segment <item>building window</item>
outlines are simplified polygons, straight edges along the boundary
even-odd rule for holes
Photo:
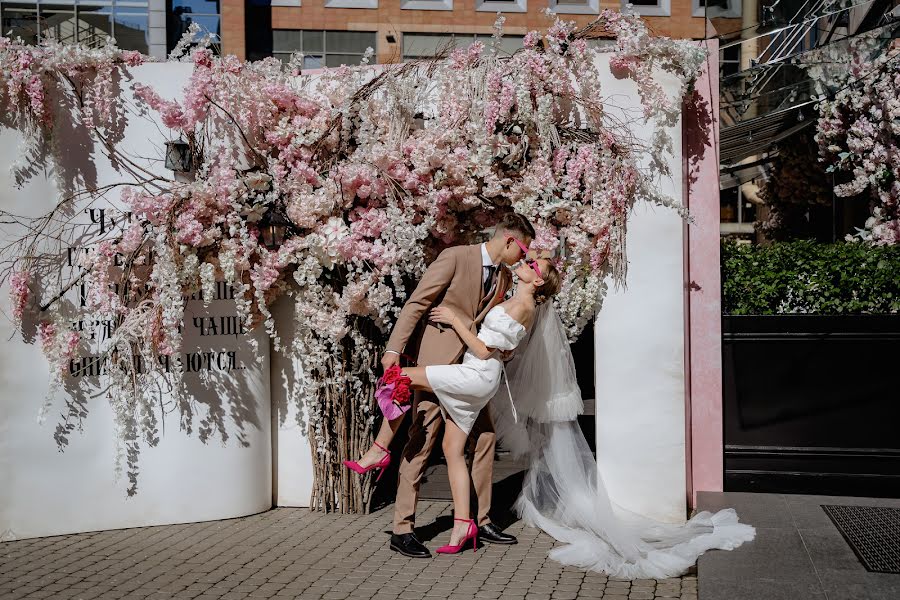
[[[139,50],[144,53],[148,53],[148,13],[130,5],[121,7],[117,5],[113,8],[112,23],[112,32],[118,47],[124,49]],[[79,7],[80,16],[82,7]]]
[[[549,8],[556,13],[561,14],[599,14],[600,0],[549,0]]]
[[[599,49],[605,52],[613,51],[617,48],[617,43],[615,39],[605,38],[594,38],[587,40],[588,46]]]
[[[441,50],[465,47],[477,40],[488,46],[492,41],[492,34],[473,34],[449,33],[445,34],[419,33],[404,33],[402,42],[403,48],[403,60],[427,58],[437,55]],[[500,51],[501,55],[510,55],[523,46],[523,36],[505,35],[501,38]]]
[[[527,12],[527,0],[476,0],[476,11],[499,12]]]
[[[671,12],[670,5],[670,0],[622,0],[621,4],[623,7],[628,4],[631,4],[636,12],[641,15],[650,16],[670,16]]]
[[[737,44],[724,48],[720,52],[720,78],[722,79],[736,74],[741,71],[740,59],[741,53],[741,44]]]
[[[80,43],[94,48],[105,46],[107,37],[114,37],[119,48],[138,51],[149,55],[149,9],[147,1],[94,0],[90,2],[78,3],[70,0],[67,4],[56,4],[12,2],[0,2],[0,27],[3,35],[10,33],[13,38],[19,37],[26,43],[37,44],[45,40],[53,39],[63,43]]]
[[[77,23],[74,5],[57,5],[39,4],[39,36],[41,40],[55,40],[61,43],[77,43],[78,39],[77,32]]]
[[[718,18],[722,17],[729,18],[740,18],[742,15],[742,4],[741,0],[692,0],[692,12],[693,16],[697,17]]]
[[[2,11],[2,16],[0,16],[0,33],[4,36],[8,36],[13,39],[17,38],[21,38],[23,42],[30,44],[37,44],[39,38],[37,5],[28,6],[16,5],[9,3],[3,3],[0,7]]]
[[[378,8],[378,0],[325,0],[324,8],[351,8],[374,9]]]
[[[752,233],[757,216],[756,205],[742,196],[741,185],[720,190],[720,233],[725,234]]]
[[[36,5],[26,6],[9,3],[3,3],[0,7],[2,10],[2,17],[0,17],[2,25],[2,35],[15,39],[16,37],[21,38],[23,42],[30,44],[37,44],[39,40],[38,14]]]
[[[401,0],[400,7],[401,9],[412,10],[453,10],[453,0]]]
[[[167,12],[170,21],[167,27],[167,51],[170,52],[193,23],[197,23],[200,27],[202,35],[209,34],[212,38],[215,47],[218,52],[220,41],[220,29],[221,13],[219,0],[168,0]]]
[[[367,49],[376,47],[376,32],[338,31],[304,30],[273,30],[273,55],[285,62],[289,60],[292,53],[299,52],[304,55],[302,68],[307,69],[359,65]]]

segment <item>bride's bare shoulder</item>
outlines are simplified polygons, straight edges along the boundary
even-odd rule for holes
[[[527,328],[529,328],[533,320],[535,310],[533,306],[529,306],[523,303],[510,300],[502,304],[503,308],[509,316]]]

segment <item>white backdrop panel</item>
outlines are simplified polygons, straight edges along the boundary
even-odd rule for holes
[[[628,510],[668,522],[686,521],[686,485],[683,281],[683,223],[673,210],[638,203],[628,223],[627,244],[629,264],[626,289],[610,289],[595,322],[596,431],[598,467],[613,502]],[[662,190],[678,200],[682,200],[681,155],[681,120],[670,132],[674,140],[674,155],[668,160],[673,177],[660,181]],[[636,87],[632,81],[613,77],[604,77],[604,94],[609,96],[611,106],[638,106]],[[657,73],[658,79],[669,95],[677,90],[675,79]],[[651,130],[641,122],[632,121],[632,132],[646,140]],[[601,73],[609,73],[607,55]]]
[[[302,373],[302,368],[298,361],[278,352],[271,352],[272,401],[272,423],[275,483],[275,502],[277,506],[308,507],[312,490],[313,478],[312,453],[306,425],[306,415],[300,411],[301,402],[297,401],[298,383]],[[281,339],[286,346],[292,344],[295,338],[295,330],[293,326],[293,305],[290,298],[281,298],[273,305],[272,310]]]
[[[48,365],[36,344],[26,344],[9,321],[8,291],[4,287],[0,328],[0,539],[13,539],[86,531],[227,518],[263,511],[272,506],[270,415],[268,343],[264,333],[255,331],[263,361],[256,363],[247,336],[201,335],[192,317],[235,315],[232,300],[214,300],[206,310],[200,301],[191,303],[185,325],[185,351],[215,352],[213,362],[222,361],[209,373],[217,388],[205,390],[195,372],[185,375],[199,413],[194,419],[192,436],[180,431],[177,411],[159,423],[159,445],[141,452],[137,495],[127,497],[128,481],[124,474],[117,480],[114,473],[115,443],[112,411],[103,393],[85,399],[89,415],[82,430],[69,433],[65,452],[59,452],[53,435],[59,415],[64,409],[63,391],[55,398],[43,427],[35,419],[48,389]],[[15,189],[8,167],[17,157],[20,135],[4,128],[0,132],[0,205],[14,213],[37,216],[53,207],[59,195],[49,176],[39,174],[22,189]],[[125,98],[131,99],[130,84],[138,81],[152,86],[165,96],[178,99],[189,76],[191,65],[147,65],[130,70],[133,80],[123,84]],[[121,146],[135,155],[162,158],[165,129],[147,118],[130,113]],[[68,138],[65,160],[69,165],[85,166],[95,161],[97,185],[123,180],[99,151],[90,152],[74,138]],[[165,174],[160,160],[147,165]],[[207,442],[200,441],[200,429],[209,429]],[[224,444],[219,437],[219,425],[227,434]],[[228,352],[235,352],[233,365],[228,365]]]

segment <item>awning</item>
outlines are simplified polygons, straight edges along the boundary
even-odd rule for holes
[[[748,157],[765,153],[771,151],[774,145],[815,122],[815,119],[807,117],[802,120],[798,120],[800,112],[804,106],[812,105],[815,101],[809,101],[785,109],[749,119],[721,130],[720,137],[720,165],[725,169]]]

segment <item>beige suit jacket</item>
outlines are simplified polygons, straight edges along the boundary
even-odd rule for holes
[[[491,298],[483,298],[482,278],[483,274],[480,244],[446,248],[428,268],[402,310],[390,336],[386,349],[398,352],[404,352],[416,358],[417,364],[421,366],[457,363],[465,348],[461,339],[451,327],[435,324],[428,319],[428,314],[433,307],[443,306],[451,309],[467,322],[471,331],[475,332],[479,324],[489,310],[502,301],[511,284],[511,274],[505,266],[498,271],[498,283]]]

